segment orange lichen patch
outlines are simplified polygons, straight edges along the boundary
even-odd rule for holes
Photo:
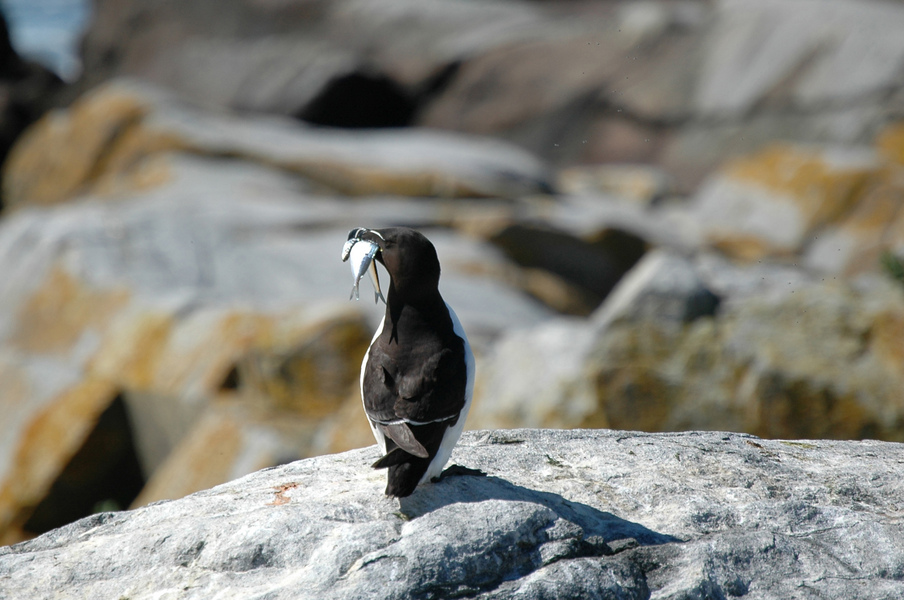
[[[784,254],[791,255],[790,248],[784,252],[778,252],[775,246],[762,238],[755,235],[746,235],[741,233],[725,234],[712,232],[707,237],[707,242],[714,248],[726,254],[744,261],[752,262],[767,256],[774,256]]]
[[[300,485],[297,483],[289,483],[273,487],[275,494],[275,499],[267,504],[269,506],[278,506],[287,504],[290,502],[290,498],[285,494],[290,490],[297,488]]]
[[[114,87],[84,96],[68,109],[51,112],[26,131],[11,151],[3,170],[3,183],[4,199],[8,206],[19,206],[26,203],[43,205],[61,202],[84,190],[87,184],[98,177],[112,145],[145,116],[148,106],[136,94]]]
[[[904,182],[895,183],[887,181],[879,181],[865,189],[858,203],[842,224],[844,228],[854,232],[867,234],[871,236],[873,241],[878,243],[881,239],[886,228],[900,215],[904,214]]]
[[[904,204],[896,215],[893,221],[888,225],[883,238],[883,244],[892,251],[899,255],[904,251]]]
[[[223,343],[207,370],[204,379],[204,388],[214,391],[220,386],[229,370],[233,368],[238,357],[253,348],[272,346],[278,323],[273,317],[269,315],[232,313],[223,318],[215,334]]]
[[[864,272],[876,271],[880,267],[882,253],[897,244],[899,222],[904,222],[904,186],[898,186],[885,180],[870,186],[862,195],[859,202],[845,219],[838,224],[839,233],[849,239],[850,249],[842,273],[849,276]]]
[[[27,532],[21,528],[13,526],[2,532],[0,532],[0,546],[4,546],[13,545],[33,538],[36,536]]]
[[[25,523],[34,507],[43,499],[52,484],[81,446],[94,427],[99,417],[116,396],[117,389],[110,381],[97,378],[88,378],[60,394],[32,418],[23,429],[14,453],[11,466],[5,478],[0,484],[0,535],[10,527],[19,527]]]
[[[3,433],[0,442],[6,442],[8,437],[21,428],[19,424],[26,419],[29,412],[30,405],[29,401],[34,394],[28,374],[14,357],[4,355],[0,361],[0,415],[4,415],[1,423]],[[0,443],[0,448],[4,445]],[[4,465],[0,465],[1,470]]]
[[[185,437],[165,461],[153,474],[131,507],[135,508],[158,500],[178,498],[220,484],[233,478],[233,466],[243,447],[243,434],[239,423],[227,412],[208,412]],[[268,465],[256,465],[259,469]]]
[[[89,371],[119,382],[121,386],[128,389],[143,390],[151,389],[155,376],[173,327],[173,318],[169,314],[154,312],[136,312],[121,320],[113,326],[104,340],[102,347],[90,362]]]
[[[4,167],[3,188],[6,203],[12,207],[24,205],[48,205],[65,201],[77,195],[92,192],[106,194],[155,186],[171,180],[167,162],[143,160],[156,154],[190,149],[191,144],[172,131],[156,129],[146,123],[147,117],[155,108],[152,95],[123,85],[112,84],[103,86],[79,99],[68,109],[55,111],[47,115],[26,131],[13,148]]]
[[[857,202],[861,188],[869,179],[882,176],[882,169],[876,162],[860,159],[839,160],[835,165],[825,152],[782,145],[774,145],[757,154],[737,159],[728,165],[726,172],[731,177],[761,186],[794,200],[806,222],[811,226],[831,222],[846,212]]]
[[[171,132],[157,131],[142,124],[136,124],[117,138],[101,161],[97,165],[97,178],[92,190],[104,196],[126,191],[147,189],[168,183],[172,178],[169,161],[165,157],[174,152],[191,151],[191,145]]]
[[[877,147],[884,157],[899,164],[904,165],[904,121],[900,121],[885,128],[879,135],[876,142]]]
[[[88,329],[103,330],[112,316],[127,303],[130,295],[127,289],[97,290],[86,286],[60,267],[54,267],[43,284],[23,305],[16,319],[16,327],[9,340],[12,345],[26,351],[48,353],[64,352],[70,349]]]

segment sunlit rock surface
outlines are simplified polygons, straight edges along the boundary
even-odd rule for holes
[[[4,210],[0,233],[0,543],[18,541],[93,513],[181,496],[271,465],[373,443],[356,388],[361,356],[383,311],[368,299],[348,304],[350,277],[337,252],[352,226],[410,225],[435,241],[443,267],[441,290],[462,319],[478,358],[477,394],[468,427],[586,427],[741,430],[765,436],[902,439],[904,220],[901,5],[860,1],[571,3],[426,1],[240,2],[149,3],[143,0],[101,0],[85,43],[84,93],[70,107],[47,115],[22,137],[4,166]]]
[[[185,498],[119,514],[101,513],[19,545],[0,549],[0,592],[10,597],[47,598],[62,595],[83,597],[278,598],[581,598],[796,597],[803,589],[822,598],[859,599],[900,596],[904,591],[904,530],[899,499],[904,491],[899,444],[870,441],[768,441],[743,434],[713,433],[648,434],[620,431],[503,430],[465,433],[452,461],[484,472],[486,476],[461,475],[424,485],[402,502],[382,496],[384,474],[367,466],[377,457],[376,447],[302,461],[263,471]]]

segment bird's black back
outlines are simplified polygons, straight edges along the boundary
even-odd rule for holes
[[[436,302],[416,307],[409,304],[389,301],[381,334],[372,343],[367,362],[364,366],[363,393],[365,409],[369,418],[378,424],[402,420],[411,421],[408,426],[429,454],[429,458],[418,458],[399,448],[387,437],[387,456],[374,466],[389,468],[386,495],[405,496],[413,491],[437,452],[447,429],[456,423],[464,405],[467,379],[464,342],[453,330],[453,324],[445,304],[437,292]]]

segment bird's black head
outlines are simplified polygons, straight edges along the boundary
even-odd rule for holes
[[[390,295],[398,294],[408,299],[413,299],[438,293],[438,285],[440,274],[440,266],[434,246],[422,233],[409,228],[395,227],[371,230],[359,228],[349,233],[349,240],[353,237],[374,242],[380,247],[375,259],[385,267],[391,278]]]

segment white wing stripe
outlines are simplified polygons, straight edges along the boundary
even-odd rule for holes
[[[389,421],[383,421],[371,418],[372,421],[381,425],[396,425],[404,423],[417,426],[424,425],[452,420],[461,415],[456,414],[429,421],[418,421],[402,418]]]

